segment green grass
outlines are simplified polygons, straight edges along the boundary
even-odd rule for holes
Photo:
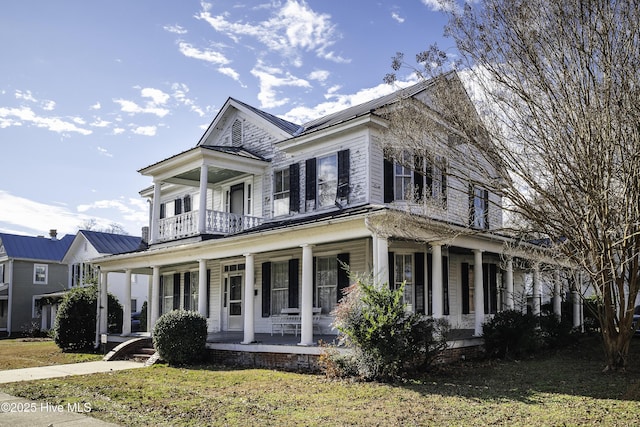
[[[309,375],[258,369],[231,369],[213,366],[203,366],[187,369],[161,365],[137,370],[1,385],[0,389],[7,393],[54,404],[90,403],[93,417],[125,425],[174,425],[178,426],[221,425],[305,425],[309,426],[344,425],[506,425],[511,426],[588,425],[627,426],[636,424],[640,418],[640,371],[637,360],[640,340],[634,340],[631,367],[626,373],[603,373],[599,347],[593,340],[559,353],[522,361],[476,361],[448,366],[417,379],[392,384],[370,383],[330,380],[320,375]]]
[[[34,338],[21,338],[19,339],[4,339],[0,340],[0,370],[24,368],[44,366],[62,364],[75,363],[102,359],[102,355],[98,354],[82,353],[63,353],[51,339]]]

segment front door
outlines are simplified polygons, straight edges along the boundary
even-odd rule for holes
[[[229,212],[235,214],[240,215],[244,215],[244,183],[243,183],[232,186],[230,189],[230,197]]]
[[[236,331],[243,330],[243,308],[242,310],[243,303],[242,299],[243,289],[243,275],[240,273],[228,275],[225,279],[225,286],[227,289],[227,305],[228,309],[227,322],[227,328],[231,331]]]

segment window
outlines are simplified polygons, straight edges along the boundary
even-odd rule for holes
[[[489,229],[489,224],[488,209],[489,205],[488,198],[488,191],[482,188],[475,186],[470,186],[470,193],[469,197],[470,203],[470,226],[474,228],[483,229]]]
[[[182,212],[182,199],[178,198],[174,200],[174,215],[180,215]]]
[[[403,282],[405,283],[403,301],[407,306],[407,311],[413,311],[414,303],[414,287],[413,264],[413,254],[395,254],[394,265],[394,282],[392,286],[393,290],[400,288]]]
[[[190,212],[192,209],[191,196],[189,195],[185,195],[183,199],[183,209],[185,213],[188,212]]]
[[[44,284],[46,285],[48,281],[48,265],[42,264],[35,264],[34,267],[34,273],[33,280],[34,284]]]
[[[462,296],[461,300],[462,304],[462,314],[471,314],[475,313],[474,294],[475,294],[474,271],[474,266],[467,263],[461,263],[461,280]]]
[[[131,299],[131,311],[132,313],[138,311],[137,308],[137,299]]]
[[[274,216],[285,215],[289,213],[290,198],[290,180],[289,169],[283,169],[275,172],[274,177]]]
[[[174,306],[174,290],[175,282],[174,275],[165,275],[160,278],[162,279],[161,284],[161,309],[160,314],[168,313],[173,310]]]
[[[184,275],[183,302],[183,310],[198,310],[198,303],[199,281],[198,271],[193,271],[189,272],[185,272]]]
[[[273,262],[271,268],[271,314],[279,314],[283,308],[289,308],[289,263],[285,261],[283,262]]]
[[[446,159],[441,156],[435,156],[431,159],[421,156],[416,156],[405,150],[397,161],[384,160],[384,200],[386,204],[395,201],[419,201],[428,200],[439,201],[442,207],[446,209],[447,201]]]
[[[0,264],[0,284],[4,283],[4,264]]]
[[[317,165],[317,199],[318,207],[332,206],[335,205],[336,200],[338,183],[337,158],[336,153],[325,157],[318,158]]]
[[[316,278],[315,307],[320,307],[322,315],[331,313],[337,304],[338,298],[337,292],[338,270],[338,264],[335,256],[329,256],[325,257],[316,257]]]

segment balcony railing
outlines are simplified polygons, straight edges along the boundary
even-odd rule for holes
[[[241,215],[225,212],[210,210],[206,210],[205,234],[219,234],[226,235],[235,234],[262,224],[262,218]],[[199,211],[192,211],[167,218],[160,219],[158,225],[158,232],[157,241],[168,241],[191,236],[199,234],[198,226],[199,220]]]

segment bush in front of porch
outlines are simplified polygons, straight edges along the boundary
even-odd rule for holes
[[[346,289],[344,297],[336,309],[334,326],[340,331],[342,341],[353,349],[351,353],[343,354],[329,349],[323,358],[326,373],[330,375],[343,376],[357,376],[366,380],[391,380],[428,367],[447,346],[445,330],[449,327],[445,323],[437,322],[421,314],[409,312],[403,298],[404,294],[404,285],[394,290],[385,285],[377,285],[361,279]]]
[[[153,343],[156,350],[162,359],[171,365],[183,365],[201,361],[205,353],[207,333],[207,327],[206,320],[202,315],[195,311],[173,310],[161,316],[156,323],[153,330]]]

